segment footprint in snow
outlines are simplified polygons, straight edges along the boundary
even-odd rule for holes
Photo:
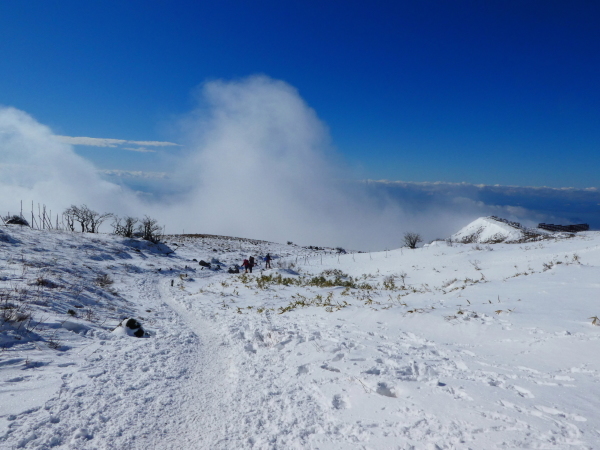
[[[336,409],[347,409],[351,407],[349,398],[347,396],[338,394],[333,397],[332,402],[332,406]]]
[[[309,372],[309,366],[307,365],[302,365],[298,367],[297,374],[299,375],[308,374]]]
[[[514,385],[510,387],[515,390],[521,397],[528,398],[535,398],[535,396],[528,390],[524,388]]]
[[[340,372],[340,370],[334,367],[329,366],[326,364],[321,365],[323,366],[319,366],[323,369],[333,372]]]
[[[570,414],[553,408],[540,405],[537,405],[535,408],[544,413],[549,414],[555,416],[562,417],[580,422],[584,422],[588,420],[585,417],[574,414]]]
[[[384,382],[379,382],[376,391],[380,395],[392,398],[396,398],[398,397],[396,389],[393,385],[390,385]]]

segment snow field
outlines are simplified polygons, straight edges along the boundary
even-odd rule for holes
[[[0,355],[0,415],[7,431],[0,443],[7,448],[99,448],[314,449],[461,448],[593,448],[600,439],[598,420],[600,366],[594,356],[598,348],[598,329],[588,318],[596,315],[600,258],[600,233],[588,232],[573,238],[526,244],[477,245],[436,243],[421,249],[339,255],[266,242],[170,236],[166,243],[175,253],[128,242],[112,236],[33,232],[12,227],[4,232],[20,243],[0,242],[3,284],[20,273],[15,254],[45,262],[59,258],[61,268],[75,262],[74,278],[97,289],[82,291],[76,301],[67,286],[53,297],[33,315],[49,314],[35,341],[17,342],[15,329],[1,330],[5,349]],[[268,251],[277,258],[271,271],[259,267],[249,276],[200,269],[192,259],[218,259],[225,268],[251,254],[263,255]],[[125,315],[137,317],[153,336],[139,340],[110,331]],[[69,317],[64,311],[76,302],[94,306],[95,318]],[[104,272],[114,280],[105,293],[93,283]],[[63,272],[45,276],[65,286],[70,282]],[[325,280],[345,282],[352,287],[310,281],[323,274]],[[58,350],[44,345],[53,331]],[[5,406],[8,398],[23,399],[23,405]],[[43,397],[28,396],[29,388],[45,392]],[[45,364],[31,366],[28,358]],[[43,380],[57,380],[44,387]]]

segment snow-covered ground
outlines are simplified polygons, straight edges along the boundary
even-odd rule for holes
[[[600,232],[583,232],[574,237],[523,244],[453,244],[439,241],[420,249],[347,254],[251,240],[173,236],[160,246],[110,235],[41,231],[13,226],[0,228],[0,371],[0,448],[139,449],[392,449],[597,448],[600,441],[600,363],[597,358],[600,328],[591,323],[599,312]],[[228,268],[251,255],[260,256],[274,254],[273,270],[258,266],[251,275],[226,273]],[[120,324],[126,318],[137,318],[149,336],[141,338],[131,337]],[[202,269],[194,259],[220,263],[221,270]]]

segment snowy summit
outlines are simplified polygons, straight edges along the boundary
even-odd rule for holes
[[[493,449],[526,448],[593,449],[600,440],[600,363],[596,357],[599,342],[598,273],[600,266],[600,232],[589,231],[571,235],[546,233],[545,239],[528,242],[527,232],[492,218],[481,218],[448,239],[422,248],[363,253],[206,235],[167,236],[161,244],[103,234],[39,230],[13,224],[0,229],[0,449],[421,449]],[[257,263],[250,274],[238,266],[252,256]],[[266,268],[265,255],[270,254],[272,268]]]
[[[463,243],[499,243],[503,242],[510,243],[514,243],[538,240],[551,237],[552,233],[536,228],[527,228],[518,223],[505,220],[494,216],[488,217],[481,217],[472,222],[450,237],[452,241]]]

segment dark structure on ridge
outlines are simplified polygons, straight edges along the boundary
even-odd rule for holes
[[[562,225],[539,223],[538,228],[554,232],[558,231],[567,232],[571,232],[573,233],[583,231],[589,231],[589,224]]]

